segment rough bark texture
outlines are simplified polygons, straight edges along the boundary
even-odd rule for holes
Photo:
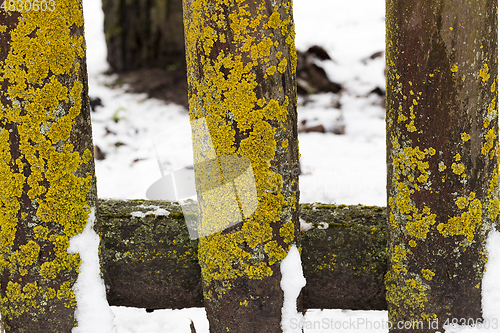
[[[376,310],[386,309],[384,277],[387,270],[386,254],[387,240],[385,227],[386,223],[386,213],[385,208],[379,207],[312,204],[301,204],[300,209],[300,218],[307,222],[315,224],[315,228],[303,233],[301,239],[302,251],[301,255],[304,273],[307,283],[303,290],[303,300],[304,308],[327,308],[331,309]]]
[[[85,43],[83,33],[82,1],[72,0],[64,3],[47,1],[47,10],[17,12],[17,7],[8,4],[8,11],[0,11],[0,193],[0,278],[1,316],[7,332],[69,332],[76,325],[74,314],[76,303],[72,288],[76,280],[80,259],[78,254],[68,253],[69,238],[83,231],[92,207],[96,207],[96,197],[85,57]]]
[[[486,258],[485,239],[493,221],[497,221],[499,208],[498,190],[497,57],[497,1],[483,0],[473,2],[444,0],[434,1],[405,1],[387,0],[387,140],[389,236],[388,256],[389,260],[389,271],[386,278],[389,318],[396,332],[431,332],[427,321],[439,320],[440,331],[448,318],[481,318],[481,282]]]
[[[104,13],[104,28],[108,52],[107,60],[113,72],[122,72],[144,68],[153,68],[157,67],[165,70],[172,67],[181,67],[184,73],[185,62],[184,41],[182,18],[182,0],[140,0],[136,1],[118,0],[103,0],[102,5]]]
[[[203,307],[201,275],[197,254],[198,240],[190,240],[180,206],[175,203],[137,200],[129,201],[99,200],[99,208],[102,227],[101,234],[103,253],[102,268],[110,305],[125,306],[154,309],[168,308]],[[307,286],[303,288],[303,308],[317,308],[367,310],[386,310],[384,278],[387,266],[386,253],[386,213],[384,207],[350,206],[341,206],[318,204],[300,204],[300,218],[314,225],[312,229],[302,233],[302,260]],[[169,211],[168,216],[154,214],[162,211],[157,208]]]
[[[211,332],[281,332],[281,311],[283,303],[283,292],[280,286],[281,277],[280,264],[296,240],[298,232],[298,167],[296,92],[296,55],[291,2],[287,0],[265,1],[184,0],[184,8],[189,106],[191,119],[205,122],[207,134],[194,133],[195,174],[201,218],[201,229],[221,228],[219,216],[221,211],[232,212],[231,201],[227,200],[231,187],[221,179],[224,185],[212,190],[211,183],[215,181],[203,163],[213,159],[222,164],[222,155],[239,155],[249,160],[252,166],[258,204],[254,213],[228,229],[203,237],[200,242],[198,255],[202,273],[205,304]],[[237,203],[241,212],[244,201],[251,199],[244,192]],[[206,143],[209,138],[213,143],[212,147]],[[209,137],[203,140],[199,135]]]

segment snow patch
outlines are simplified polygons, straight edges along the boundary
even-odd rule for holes
[[[309,230],[313,228],[313,224],[307,222],[301,218],[299,218],[300,226],[301,233]]]
[[[113,306],[112,310],[115,315],[115,323],[118,329],[118,333],[190,333],[191,331],[189,327],[192,319],[197,333],[209,333],[209,323],[206,314],[205,308],[189,308],[173,310],[171,309],[157,309],[151,313],[147,313],[143,308],[134,308],[119,306]]]
[[[297,312],[296,302],[301,290],[306,284],[306,280],[303,275],[302,266],[299,252],[296,245],[292,245],[285,259],[280,263],[280,269],[282,276],[280,285],[284,293],[284,300],[282,310],[282,317],[281,326],[284,333],[299,333],[303,331],[296,325],[303,320],[303,315]]]
[[[320,229],[327,229],[329,228],[329,224],[325,222],[319,222],[317,228]]]
[[[81,260],[78,277],[73,289],[77,303],[75,314],[78,325],[72,329],[72,333],[107,333],[116,332],[113,322],[114,316],[108,303],[106,297],[105,285],[100,276],[100,268],[98,255],[100,238],[95,232],[93,228],[96,219],[95,214],[95,207],[92,207],[85,227],[83,232],[71,238],[68,253],[79,253]]]
[[[137,207],[149,209],[151,208],[155,210],[146,212],[138,211],[131,212],[131,215],[134,217],[142,218],[148,215],[163,216],[169,216],[170,212],[164,209],[157,206],[151,205],[147,206],[143,205],[140,205]]]

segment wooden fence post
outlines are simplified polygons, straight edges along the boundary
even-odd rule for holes
[[[76,324],[74,314],[76,302],[72,288],[77,278],[80,261],[79,255],[67,252],[70,237],[83,231],[92,208],[96,206],[96,196],[85,56],[82,4],[80,0],[59,1],[55,0],[40,1],[5,1],[5,8],[0,10],[0,214],[0,279],[1,315],[7,332],[69,332]]]
[[[387,0],[386,30],[387,78],[387,142],[389,235],[388,258],[388,272],[386,279],[389,318],[394,332],[435,332],[437,322],[440,328],[454,318],[476,319],[481,317],[481,282],[486,258],[485,240],[493,222],[498,220],[499,204],[498,192],[497,55],[497,0],[481,0],[472,2],[447,0],[431,1],[426,0],[406,1]]]
[[[284,298],[280,283],[280,264],[296,240],[298,229],[298,160],[295,69],[296,55],[291,1],[281,0],[273,2],[241,0],[232,1],[212,0],[184,0],[184,9],[189,105],[191,120],[205,119],[214,150],[207,155],[220,160],[225,155],[239,155],[249,160],[254,174],[258,203],[257,210],[249,217],[229,229],[200,238],[199,257],[202,273],[205,304],[212,332],[281,332],[281,312]],[[211,199],[199,189],[211,180],[202,179],[199,167],[196,171],[198,199],[202,207],[202,225],[207,223],[216,210],[230,210],[229,201],[221,200],[226,194],[222,188]],[[244,199],[237,204],[241,210]],[[194,145],[195,155],[200,146]]]

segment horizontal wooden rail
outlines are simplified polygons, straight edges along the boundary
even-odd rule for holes
[[[101,226],[101,260],[109,304],[153,309],[170,308],[203,307],[200,270],[197,258],[197,240],[190,240],[181,209],[178,203],[140,200],[101,200],[99,202],[99,219]],[[304,222],[313,224],[312,228],[302,233],[301,238],[303,271],[308,284],[302,291],[303,308],[332,308],[368,310],[386,310],[384,275],[387,269],[386,256],[386,213],[383,207],[314,204],[301,204],[300,218]]]

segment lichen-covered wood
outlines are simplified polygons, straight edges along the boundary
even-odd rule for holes
[[[102,227],[101,232],[104,277],[110,305],[156,309],[167,308],[203,307],[200,267],[198,263],[198,240],[190,240],[180,205],[175,203],[139,200],[102,200],[98,201]],[[307,284],[303,291],[302,303],[304,308],[332,308],[371,310],[386,310],[384,278],[386,270],[386,219],[385,208],[381,207],[325,205],[317,203],[300,205],[300,218],[314,225],[312,229],[302,233],[302,261]]]
[[[387,140],[389,236],[388,256],[389,264],[386,283],[389,316],[394,332],[433,332],[426,321],[439,320],[440,328],[447,318],[481,318],[481,283],[486,259],[485,240],[493,222],[497,221],[499,209],[498,187],[497,42],[497,1],[481,0],[472,2],[444,0],[434,1],[405,1],[387,0],[386,18],[387,90]],[[416,326],[411,329],[397,327],[398,322],[423,322],[423,329]]]
[[[77,0],[64,1],[47,1],[37,10],[26,11],[24,7],[20,10],[18,2],[6,2],[7,10],[0,10],[0,248],[0,312],[7,332],[69,332],[76,324],[74,316],[76,302],[72,287],[77,278],[80,259],[78,254],[67,252],[70,238],[83,231],[92,207],[96,207],[96,196],[85,56],[82,2]]]
[[[304,308],[319,308],[363,310],[379,310],[386,309],[384,277],[387,270],[386,255],[387,238],[386,233],[386,210],[382,207],[332,205],[318,204],[300,204],[300,218],[307,222],[315,224],[315,228],[303,233],[301,239],[302,251],[301,255],[304,273],[307,283],[303,291]]]
[[[157,68],[167,69],[171,67],[181,67],[184,73],[185,61],[182,14],[182,0],[138,0],[134,1],[120,0],[103,0],[102,5],[104,13],[104,29],[108,52],[107,59],[112,71],[119,72],[134,70],[141,68]]]
[[[181,207],[177,203],[135,200],[131,201],[109,200],[99,199],[99,206],[101,225],[101,266],[106,287],[108,302],[112,305],[146,308],[179,308],[203,306],[200,269],[198,262],[198,240],[190,240]],[[167,215],[154,215],[157,208],[165,209]],[[133,212],[144,212],[144,218],[138,214],[132,215]]]
[[[206,122],[208,134],[214,146],[208,153],[194,134],[195,172],[199,207],[201,211],[201,228],[206,230],[222,221],[214,216],[222,210],[231,211],[225,185],[209,191],[204,190],[212,180],[203,164],[205,158],[217,159],[221,164],[221,156],[238,155],[251,161],[258,204],[255,212],[229,229],[208,235],[200,240],[198,255],[202,273],[205,304],[211,332],[235,331],[242,332],[281,332],[281,313],[283,302],[283,292],[280,286],[281,277],[280,264],[296,240],[298,228],[298,164],[296,90],[296,56],[291,0],[268,1],[184,0],[184,10],[189,108],[191,120]],[[240,198],[239,205],[249,198]]]

